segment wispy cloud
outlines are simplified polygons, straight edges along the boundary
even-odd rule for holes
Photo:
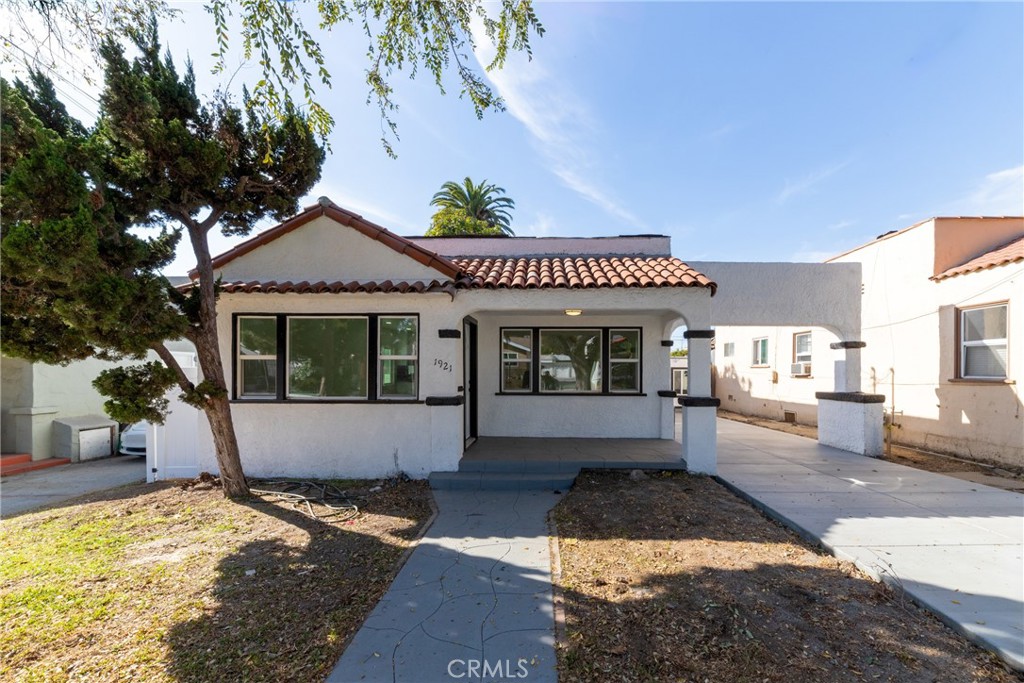
[[[958,212],[966,214],[991,215],[1024,215],[1024,165],[987,174],[966,197],[956,204],[962,207]]]
[[[841,220],[834,223],[828,225],[824,228],[829,231],[835,232],[843,230],[856,224],[856,221],[850,220]]]
[[[784,187],[775,200],[779,204],[783,204],[791,198],[798,195],[807,193],[819,184],[837,173],[849,165],[851,161],[847,160],[817,170],[795,181],[786,178]]]
[[[541,212],[536,215],[535,221],[523,227],[516,228],[516,235],[540,237],[550,236],[558,229],[555,220],[548,214]]]
[[[326,185],[320,185],[312,196],[326,196],[337,205],[359,214],[372,221],[378,223],[383,227],[393,230],[400,230],[421,234],[430,226],[417,224],[402,217],[364,198],[355,197],[341,191],[334,187]]]
[[[508,112],[524,125],[553,173],[568,187],[609,214],[633,227],[645,227],[643,221],[623,206],[613,193],[591,177],[597,163],[591,150],[594,138],[599,132],[599,126],[586,104],[564,83],[545,70],[536,57],[530,62],[520,61],[520,55],[510,55],[509,62],[504,69],[487,72],[487,77],[504,101]],[[476,44],[475,56],[483,67],[492,62],[495,52],[493,46],[483,33],[482,23],[477,18],[473,31]]]
[[[803,262],[820,263],[832,257],[841,252],[839,249],[827,251],[811,249],[806,243],[800,249],[793,253],[791,260],[797,262]]]

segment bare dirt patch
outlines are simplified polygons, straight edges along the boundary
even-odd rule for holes
[[[1019,680],[992,655],[972,645],[904,597],[862,575],[854,566],[814,549],[710,479],[678,473],[655,474],[637,481],[620,472],[585,472],[554,512],[559,536],[567,641],[559,650],[560,681],[873,681],[950,682]]]
[[[339,482],[360,510],[357,515],[335,523],[314,519],[284,503],[229,503],[213,481],[198,481],[187,487],[173,484],[123,487],[3,522],[0,545],[0,679],[68,681],[125,680],[166,681],[273,681],[322,679],[335,664],[345,644],[390,584],[399,560],[430,514],[429,491],[423,482],[395,482],[371,493],[376,482]]]

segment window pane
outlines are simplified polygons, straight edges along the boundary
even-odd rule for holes
[[[290,318],[289,323],[289,394],[293,396],[322,397],[367,397],[367,320],[360,319]]]
[[[734,354],[734,343],[730,342],[724,344],[724,357],[732,357]]]
[[[531,364],[528,362],[507,362],[503,364],[502,391],[529,391],[532,389],[531,376]]]
[[[639,349],[640,343],[638,330],[610,330],[610,359],[635,359],[639,358]]]
[[[541,372],[541,391],[596,392],[601,390],[601,332],[597,330],[542,330],[540,334]]]
[[[392,397],[396,396],[403,397],[416,397],[416,360],[381,360],[381,396]]]
[[[1001,378],[1006,377],[1007,357],[1007,349],[1005,345],[978,345],[965,347],[965,364],[963,376]]]
[[[796,336],[796,353],[800,355],[811,354],[811,334],[801,334]]]
[[[529,360],[532,355],[532,334],[531,330],[511,329],[502,330],[502,357],[506,360]]]
[[[620,363],[611,363],[610,373],[611,387],[611,391],[639,391],[639,363]]]
[[[247,360],[243,358],[240,363],[241,381],[241,396],[276,396],[276,360]]]
[[[986,308],[963,311],[963,317],[964,323],[963,327],[964,341],[978,341],[988,339],[1005,339],[1007,335],[1007,306],[995,306]]]
[[[417,352],[416,340],[417,336],[417,319],[413,317],[381,317],[380,322],[379,347],[381,356],[415,356]]]
[[[277,349],[277,322],[275,318],[239,318],[239,355],[243,356],[252,355],[276,355]]]

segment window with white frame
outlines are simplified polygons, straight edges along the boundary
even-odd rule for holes
[[[379,377],[379,395],[383,398],[413,398],[417,396],[417,365],[418,361],[417,318],[408,316],[382,316],[378,319]]]
[[[339,401],[389,399],[415,399],[418,395],[418,317],[414,315],[239,315],[236,319],[236,371],[235,396],[241,399],[314,400]]]
[[[794,352],[793,363],[811,363],[811,332],[794,333]]]
[[[531,392],[533,387],[532,376],[533,338],[532,329],[504,329],[501,334],[502,352],[502,392]]]
[[[1007,375],[1008,323],[1008,307],[1005,303],[960,310],[960,377],[967,379],[1004,379]]]
[[[734,357],[734,349],[735,345],[734,342],[727,342],[723,344],[723,353],[724,357]]]
[[[634,329],[610,329],[609,334],[609,388],[611,392],[637,392],[640,388],[640,330]]]
[[[761,337],[753,340],[752,355],[752,365],[757,366],[768,366],[768,337]]]
[[[237,323],[238,354],[237,368],[239,395],[245,397],[255,397],[259,398],[276,397],[277,393],[277,322],[275,317],[239,317]]]

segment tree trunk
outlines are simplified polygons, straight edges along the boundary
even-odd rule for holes
[[[216,313],[215,281],[207,237],[208,230],[219,220],[219,215],[215,212],[200,224],[185,221],[197,260],[197,269],[199,273],[200,297],[199,328],[192,335],[204,381],[216,392],[207,398],[203,407],[211,428],[224,496],[234,499],[249,497],[250,493],[241,463],[240,453],[233,424],[226,380],[219,346]]]

